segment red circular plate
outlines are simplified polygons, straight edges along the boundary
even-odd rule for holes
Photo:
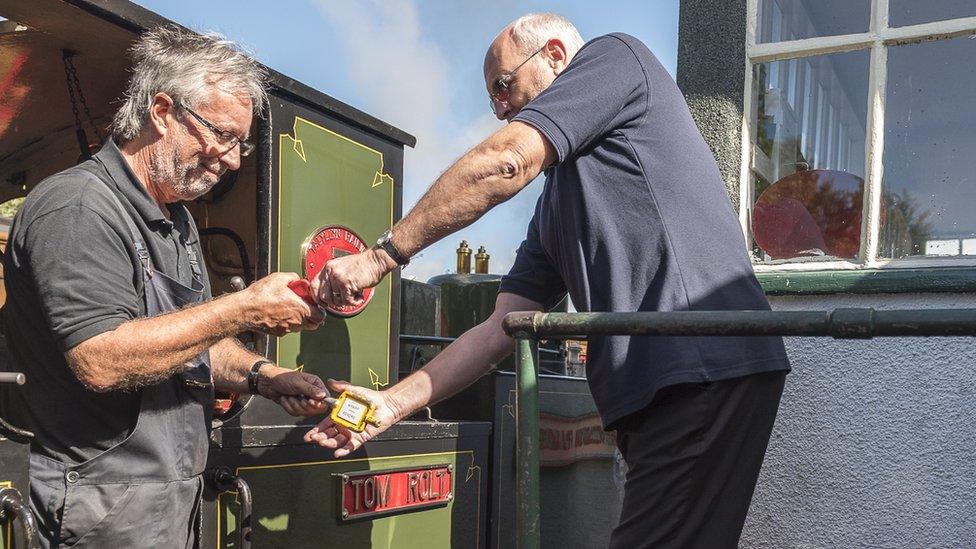
[[[303,260],[303,275],[308,281],[316,277],[327,262],[332,259],[365,251],[368,247],[358,235],[346,227],[336,225],[321,228],[316,231],[307,239],[302,248]],[[355,306],[327,307],[328,312],[341,317],[349,317],[357,315],[364,309],[371,299],[373,294],[373,288],[368,288],[362,291],[363,297],[362,304]]]

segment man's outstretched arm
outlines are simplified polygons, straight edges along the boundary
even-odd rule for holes
[[[259,367],[260,376],[256,387],[260,395],[279,404],[288,413],[295,416],[310,416],[323,413],[326,409],[324,400],[328,395],[323,382],[318,376],[308,373],[284,368],[247,349],[236,338],[225,338],[210,348],[210,355],[215,389],[241,394],[249,392],[247,376],[252,366],[258,362],[267,362]],[[285,400],[286,396],[294,397]]]
[[[512,198],[557,158],[555,150],[543,134],[530,125],[516,121],[498,131],[464,155],[441,175],[414,207],[392,230],[392,244],[404,257],[410,257],[431,244],[471,224],[495,206]],[[326,264],[312,285],[313,294],[322,305],[359,304],[356,296],[362,289],[376,285],[398,265],[383,249],[373,248],[363,253],[333,260]]]
[[[280,336],[291,332],[318,328],[324,319],[322,312],[301,300],[286,284],[299,278],[295,273],[273,273],[255,282],[243,291],[225,295],[211,301],[160,315],[130,319],[113,329],[86,339],[65,353],[66,361],[77,378],[89,389],[98,392],[132,389],[154,384],[186,368],[185,364],[220,341],[246,330],[255,330]]]
[[[380,427],[369,426],[360,434],[334,424],[328,416],[305,435],[305,440],[335,450],[335,457],[342,457],[354,451],[366,442],[402,419],[429,405],[449,397],[473,383],[514,350],[514,341],[505,334],[502,328],[502,321],[507,312],[541,310],[542,304],[510,293],[501,293],[497,296],[495,309],[490,318],[461,335],[424,367],[385,391],[374,391],[345,383],[329,380],[329,388],[336,392],[347,390],[376,404],[375,417],[380,420]]]

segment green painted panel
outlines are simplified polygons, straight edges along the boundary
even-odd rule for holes
[[[767,295],[817,295],[847,293],[853,294],[953,292],[964,293],[976,292],[976,268],[928,268],[926,269],[886,269],[846,271],[769,272],[757,273],[757,277]]]
[[[377,471],[438,465],[452,465],[454,470],[452,493],[456,493],[459,485],[468,482],[481,483],[479,466],[468,467],[473,461],[470,451],[463,451],[288,464],[275,466],[240,467],[236,472],[248,482],[254,495],[252,522],[252,542],[254,547],[287,547],[296,549],[325,547],[370,548],[375,549],[450,548],[453,501],[444,506],[380,518],[341,522],[337,515],[339,474],[367,470]],[[220,494],[218,505],[218,548],[234,548],[237,540],[236,517],[238,506],[233,493]],[[472,548],[478,544],[478,540],[472,540]]]
[[[392,177],[384,172],[384,159],[382,153],[299,117],[295,117],[292,134],[279,135],[278,220],[278,271],[302,272],[301,248],[306,239],[323,226],[340,225],[350,229],[369,244],[392,226],[394,209],[394,183]],[[392,296],[391,278],[387,277],[375,290],[372,300],[363,312],[351,318],[330,317],[319,331],[288,335],[278,340],[277,359],[282,366],[303,368],[324,378],[348,379],[355,384],[378,387],[389,384],[390,338]]]

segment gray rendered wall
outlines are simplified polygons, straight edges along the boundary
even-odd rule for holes
[[[819,338],[796,338],[786,341],[795,372],[789,376],[780,412],[740,544],[746,548],[923,547],[976,547],[976,339],[950,338],[841,341]],[[744,79],[745,0],[681,0],[677,77],[697,124],[711,147],[735,204],[741,160],[740,138]],[[771,297],[772,307],[783,310],[826,309],[841,307],[909,308],[976,307],[976,296],[952,294],[902,294]]]
[[[930,548],[976,547],[976,338],[894,338],[865,341],[841,341],[824,338],[788,338],[787,347],[793,365],[740,545],[751,548],[830,548],[841,547]],[[776,310],[815,310],[842,307],[873,307],[879,309],[904,309],[976,307],[976,296],[953,294],[859,295],[777,297],[770,300]]]

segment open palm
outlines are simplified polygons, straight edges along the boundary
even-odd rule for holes
[[[327,385],[334,395],[346,391],[377,406],[372,415],[379,421],[379,426],[368,425],[364,431],[358,433],[335,423],[329,415],[305,434],[304,440],[334,450],[335,458],[341,458],[355,451],[365,443],[387,429],[399,419],[396,408],[384,392],[376,391],[353,385],[345,381],[338,381],[329,379]]]

